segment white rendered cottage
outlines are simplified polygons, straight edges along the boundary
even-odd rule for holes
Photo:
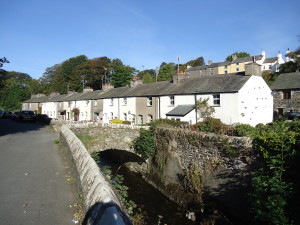
[[[224,75],[224,76],[217,75],[213,76],[207,76],[196,78],[186,78],[179,81],[168,87],[160,98],[160,108],[161,118],[166,118],[189,122],[191,125],[202,120],[201,115],[198,114],[194,108],[197,100],[202,99],[208,99],[209,105],[214,107],[215,111],[212,117],[219,119],[226,124],[242,123],[254,126],[260,123],[266,124],[273,121],[273,99],[270,89],[263,79],[259,76]]]

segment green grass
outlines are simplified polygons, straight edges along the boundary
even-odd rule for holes
[[[97,137],[92,136],[84,134],[78,134],[77,136],[80,140],[85,146],[88,149],[94,145],[96,141]]]

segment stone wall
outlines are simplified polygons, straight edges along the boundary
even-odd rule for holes
[[[83,195],[84,201],[84,208],[85,216],[83,224],[93,225],[120,224],[131,224],[131,223],[126,214],[121,208],[121,204],[108,182],[106,181],[97,164],[91,157],[84,146],[71,130],[66,125],[61,127],[60,137],[62,145],[67,152],[70,160],[73,164],[73,169],[76,175],[78,185]]]
[[[149,173],[145,176],[147,180],[163,192],[171,199],[181,204],[190,204],[191,202],[200,203],[208,196],[217,199],[229,213],[234,214],[243,218],[247,218],[247,206],[245,193],[248,186],[249,177],[253,163],[254,157],[252,149],[252,139],[245,137],[236,137],[224,136],[208,133],[200,133],[187,130],[177,129],[157,128],[155,136],[157,150],[152,160],[149,160],[150,165],[148,169]]]
[[[283,93],[284,92],[280,91],[275,92],[273,96],[274,100],[274,105],[273,107],[275,112],[278,112],[278,108],[283,108],[283,113],[286,114],[286,113],[291,111],[300,112],[300,91],[294,90],[295,91],[291,91],[291,99],[283,99]]]
[[[90,147],[89,151],[92,152],[98,152],[107,150],[111,149],[115,149],[128,151],[134,153],[134,150],[132,146],[133,142],[139,135],[139,130],[135,129],[131,129],[126,127],[122,127],[117,129],[114,129],[110,127],[95,127],[87,129],[84,129],[72,126],[72,130],[77,134],[84,134],[92,136],[98,138],[95,140],[96,144],[94,146]]]

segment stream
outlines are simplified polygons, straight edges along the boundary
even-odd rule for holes
[[[111,169],[113,175],[123,175],[124,179],[123,184],[128,187],[128,200],[131,200],[135,202],[145,216],[145,224],[157,224],[180,225],[187,224],[191,225],[195,224],[199,224],[199,222],[194,222],[186,217],[187,209],[180,206],[166,198],[166,197],[152,186],[145,181],[139,173],[131,172],[125,165],[123,167],[124,159],[120,159],[115,156],[119,155],[112,152],[118,150],[112,150],[110,151],[105,151],[100,153],[100,167],[109,166]]]

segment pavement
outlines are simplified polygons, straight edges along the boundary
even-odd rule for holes
[[[63,160],[59,153],[58,146],[53,142],[57,137],[51,133],[47,127],[40,123],[17,122],[7,119],[0,119],[0,225],[25,225],[29,224],[48,225],[61,225],[74,224],[72,221],[74,212],[70,205],[73,205],[76,199],[72,190],[72,186],[66,180],[67,171]]]

